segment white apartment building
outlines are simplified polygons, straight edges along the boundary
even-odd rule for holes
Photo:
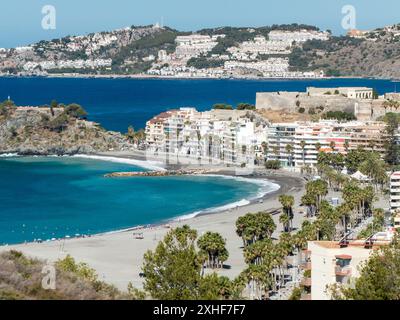
[[[311,30],[286,31],[284,30],[274,30],[269,33],[268,38],[272,41],[280,41],[290,43],[290,44],[294,42],[300,43],[305,42],[309,40],[320,40],[325,41],[329,39],[330,35],[328,32],[323,32]]]
[[[305,289],[307,293],[301,299],[308,300],[330,300],[331,298],[328,287],[335,284],[342,285],[350,285],[353,280],[359,276],[359,271],[358,267],[369,258],[372,252],[382,246],[390,244],[394,234],[392,229],[387,231],[379,233],[373,236],[370,241],[364,240],[349,241],[346,245],[342,245],[337,242],[329,241],[316,241],[308,242],[308,249],[305,253],[307,258],[302,262],[305,269],[311,270],[311,278],[305,277],[301,284]]]
[[[232,58],[236,58],[239,60],[245,60],[256,59],[259,54],[289,54],[291,51],[291,44],[288,44],[287,42],[267,40],[264,36],[256,36],[253,40],[249,41],[245,41],[238,46],[240,47],[232,47],[227,50],[232,54]]]
[[[385,122],[366,122],[354,121],[341,123],[335,120],[322,120],[318,122],[306,122],[280,123],[272,124],[268,129],[268,160],[280,160],[282,166],[293,167],[299,169],[306,165],[313,167],[317,164],[318,152],[333,152],[345,154],[350,150],[355,150],[361,147],[366,150],[373,150],[383,154],[385,152],[384,145]],[[288,154],[287,145],[292,146],[292,152]]]
[[[400,171],[398,171],[391,174],[390,179],[390,204],[391,212],[394,213],[400,210]]]
[[[205,158],[222,161],[234,164],[254,164],[255,159],[261,152],[261,143],[266,140],[266,131],[263,125],[256,126],[255,122],[246,115],[246,111],[236,110],[215,110],[204,112],[198,112],[192,108],[182,108],[179,110],[175,110],[163,113],[148,121],[146,127],[146,138],[149,150],[157,151],[196,159],[201,158]]]
[[[253,69],[258,71],[264,74],[277,73],[283,73],[289,71],[289,62],[287,58],[270,58],[263,61],[253,62],[231,61],[226,61],[224,64],[224,69],[227,71],[231,71],[239,68],[248,69]]]
[[[218,35],[210,36],[206,35],[192,34],[194,35],[182,36],[178,36],[175,41],[176,41],[177,45],[175,53],[176,58],[181,59],[187,59],[199,56],[210,51],[218,44],[217,40],[221,37],[225,37],[225,35]]]
[[[291,167],[299,171],[305,166],[313,167],[317,164],[318,154],[322,152],[347,154],[348,150],[355,150],[361,147],[365,150],[372,150],[384,154],[384,142],[385,122],[366,122],[354,121],[341,123],[335,120],[324,120],[317,122],[299,122],[270,124],[260,117],[243,110],[213,110],[205,112],[199,112],[193,108],[182,108],[165,112],[148,121],[146,127],[146,137],[148,146],[150,150],[197,158],[206,157],[217,159],[236,164],[260,162],[264,160],[280,160],[282,167]],[[266,155],[262,146],[265,141],[268,146]]]

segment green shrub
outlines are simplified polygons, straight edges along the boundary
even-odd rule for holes
[[[265,165],[266,169],[277,170],[281,168],[281,164],[279,160],[270,160],[266,161]]]

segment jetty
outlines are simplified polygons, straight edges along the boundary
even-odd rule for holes
[[[129,177],[157,177],[173,176],[196,175],[216,174],[220,171],[216,169],[192,169],[194,170],[186,169],[181,169],[179,170],[156,171],[149,171],[127,172],[116,172],[103,175],[108,178]]]

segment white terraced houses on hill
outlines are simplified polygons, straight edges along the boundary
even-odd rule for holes
[[[272,41],[281,41],[289,43],[295,42],[300,43],[305,42],[309,40],[320,40],[324,41],[329,40],[330,35],[328,32],[324,32],[309,30],[290,31],[278,30],[274,30],[269,33],[268,38]]]
[[[194,35],[182,36],[178,36],[175,41],[176,41],[177,45],[176,49],[175,54],[178,59],[187,59],[198,56],[204,53],[211,51],[218,43],[218,38],[225,37],[225,35],[216,35],[210,36],[206,35],[192,34]]]

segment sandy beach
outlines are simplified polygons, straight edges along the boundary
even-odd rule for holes
[[[248,205],[231,209],[216,213],[201,215],[187,220],[170,222],[166,225],[160,225],[133,231],[128,230],[82,238],[71,239],[40,243],[32,243],[0,247],[0,251],[13,249],[18,250],[28,255],[46,260],[51,263],[69,254],[78,261],[87,263],[97,271],[100,279],[110,283],[122,290],[126,290],[128,283],[132,282],[134,286],[141,288],[143,280],[140,276],[144,253],[148,250],[154,249],[158,243],[170,229],[186,224],[198,231],[199,236],[208,231],[219,232],[226,240],[230,256],[226,263],[227,267],[218,273],[233,278],[239,274],[245,267],[242,252],[242,241],[235,233],[235,223],[238,217],[250,212],[269,211],[276,211],[281,207],[277,197],[281,194],[292,194],[296,199],[295,216],[293,223],[295,228],[300,226],[303,219],[302,211],[298,206],[304,187],[304,180],[299,175],[282,172],[267,172],[263,171],[248,177],[254,179],[264,179],[279,185],[280,189],[266,195],[262,198],[253,201]],[[279,213],[273,215],[277,228],[274,236],[277,237],[282,230],[279,220]],[[136,239],[132,233],[143,233],[143,239]],[[126,154],[116,154],[111,155],[118,157],[126,157]],[[220,172],[225,175],[230,172]]]

